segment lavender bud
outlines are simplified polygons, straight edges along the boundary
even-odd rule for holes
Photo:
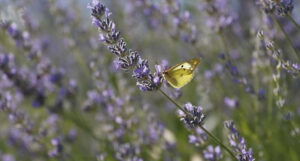
[[[100,39],[106,43],[109,44],[113,44],[117,42],[120,38],[120,32],[118,31],[114,31],[116,30],[112,31],[111,32],[104,35],[105,34],[100,34]]]
[[[108,48],[110,51],[111,52],[117,56],[119,57],[123,57],[125,54],[125,53],[127,50],[125,41],[124,41],[122,37],[118,42],[117,44],[110,46],[108,46]]]
[[[147,60],[139,59],[136,69],[133,72],[133,77],[140,79],[143,78],[147,77],[150,73],[150,71],[149,67],[148,62]]]
[[[92,12],[91,15],[99,19],[103,18],[102,17],[102,16],[106,15],[104,16],[108,16],[108,12],[109,12],[108,8],[106,8],[103,4],[99,3],[96,1],[95,2],[94,0],[93,5],[92,5],[88,8],[91,8]]]
[[[162,77],[162,76],[155,75],[157,76],[155,76],[149,75],[148,79],[142,80],[142,79],[137,81],[137,86],[138,86],[140,90],[145,91],[151,91],[159,89],[160,85],[161,86],[163,78]]]
[[[140,55],[135,51],[129,50],[129,55],[128,55],[124,57],[118,57],[117,60],[114,61],[115,68],[118,69],[126,70],[130,69],[137,64],[138,60],[140,59]]]

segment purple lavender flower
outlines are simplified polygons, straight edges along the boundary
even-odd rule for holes
[[[51,157],[58,157],[63,151],[63,146],[60,138],[53,138],[51,141],[51,143],[54,147],[52,150],[48,152],[48,155]]]
[[[32,103],[32,106],[35,107],[40,107],[44,105],[45,103],[46,97],[44,93],[42,92],[38,92],[35,97]]]
[[[115,60],[114,64],[115,62],[115,68],[118,69],[128,70],[135,66],[140,59],[140,55],[135,51],[129,50],[129,54],[128,56],[120,57],[116,60]]]
[[[111,53],[114,53],[118,58],[114,61],[117,69],[125,69],[125,70],[133,68],[133,77],[137,79],[137,83],[136,83],[140,90],[145,91],[151,91],[159,89],[162,83],[163,78],[161,73],[157,72],[157,73],[152,74],[149,68],[148,61],[141,58],[137,52],[133,52],[133,50],[127,50],[126,43],[122,37],[121,38],[120,32],[116,30],[116,26],[114,22],[110,18],[110,13],[108,9],[102,4],[96,0],[88,7],[92,10],[93,23],[99,28],[100,32],[100,40],[106,43],[107,46]]]
[[[151,74],[152,75],[148,75],[147,79],[139,79],[136,84],[139,88],[140,90],[145,91],[153,91],[159,89],[162,83],[163,79],[161,75],[154,75],[154,76]]]
[[[139,147],[132,145],[128,143],[126,143],[124,144],[118,145],[120,144],[115,145],[115,148],[118,150],[116,154],[116,158],[121,161],[124,160],[139,161],[143,161],[143,159],[136,156],[140,153],[140,151]]]
[[[215,147],[211,145],[210,145],[203,151],[203,155],[206,160],[211,161],[216,161],[222,159],[222,152],[220,147],[218,146]]]
[[[16,161],[15,156],[10,154],[1,154],[1,160],[4,161]]]
[[[16,24],[11,22],[5,21],[6,22],[1,22],[0,27],[1,27],[5,30],[6,30],[9,35],[13,38],[18,46],[26,47],[25,38],[25,34],[24,34],[18,29]]]
[[[239,104],[238,100],[236,99],[231,98],[227,97],[225,97],[224,100],[225,105],[232,109],[236,108]]]
[[[51,73],[49,77],[51,77],[49,79],[51,83],[56,84],[61,84],[62,82],[63,77],[64,73],[65,72],[61,70],[59,71],[55,71]]]
[[[208,139],[208,136],[201,128],[197,128],[195,129],[196,133],[192,135],[189,135],[189,143],[196,145],[194,146],[199,146],[204,144]]]
[[[133,6],[130,5],[132,13],[132,15],[140,15],[141,11],[143,14],[143,20],[146,20],[147,26],[151,29],[155,29],[162,23],[164,23],[164,17],[160,16],[162,15],[161,11],[161,7],[160,5],[148,0],[132,0]]]
[[[102,104],[102,102],[105,102],[103,97],[96,91],[94,90],[90,90],[92,91],[88,91],[87,96],[88,94],[88,97],[86,101],[84,102],[83,109],[85,111],[90,111],[95,108],[95,105],[98,104]]]
[[[148,66],[148,61],[146,60],[140,59],[138,62],[136,69],[133,72],[133,77],[138,78],[136,79],[141,79],[147,77],[150,73],[149,64]]]
[[[30,80],[26,80],[29,75],[30,77],[30,74],[25,72],[29,72],[24,70],[23,71],[18,69],[14,64],[14,56],[11,54],[0,54],[0,70],[4,73],[5,73],[8,78],[18,87],[19,87],[24,94],[29,94],[38,93],[38,92],[37,88],[34,88],[34,86]]]
[[[127,49],[125,41],[124,41],[122,37],[117,43],[112,45],[108,46],[108,48],[110,51],[112,53],[119,57],[125,57],[126,55]],[[101,40],[103,39],[101,36]],[[106,40],[105,40],[106,42],[108,41]]]
[[[173,28],[174,28],[171,34],[171,36],[175,39],[180,39],[188,43],[195,44],[197,41],[198,31],[196,25],[192,23],[191,16],[190,12],[186,10],[182,11],[180,9],[180,5],[179,1],[176,1],[166,0],[166,5],[161,12],[166,17],[171,17]]]
[[[205,116],[203,112],[203,108],[200,106],[195,106],[190,103],[186,103],[183,109],[186,111],[179,110],[179,112],[180,120],[183,121],[186,126],[192,129],[193,129],[199,126],[203,125],[205,118]]]
[[[18,69],[14,64],[14,58],[12,55],[8,54],[1,54],[0,57],[0,70],[4,72],[6,75],[23,94],[26,95],[33,96],[34,98],[33,103],[32,103],[34,107],[38,107],[42,106],[45,102],[44,88],[43,85],[39,83],[36,79],[36,75],[31,73],[30,74],[28,70]]]
[[[226,63],[225,66],[226,67],[227,67],[230,72],[232,76],[236,77],[240,76],[240,73],[237,67],[238,66],[233,65],[231,61],[230,61]]]
[[[90,7],[92,11],[91,15],[99,19],[103,18],[102,17],[102,16],[106,15],[104,16],[109,16],[110,12],[109,12],[108,8],[107,8],[102,4],[98,2],[100,1],[95,0],[92,2],[92,6]]]
[[[230,130],[230,133],[228,137],[229,139],[230,144],[233,148],[234,150],[237,154],[238,159],[241,161],[254,161],[255,159],[253,155],[253,152],[251,148],[249,150],[247,147],[246,141],[240,134],[236,128],[233,122],[234,121],[226,121],[224,126]]]
[[[229,58],[225,64],[226,69],[229,71],[232,77],[233,82],[237,83],[243,86],[246,92],[250,93],[251,94],[256,94],[256,92],[253,87],[249,80],[243,75],[240,72],[237,66],[236,66]],[[223,59],[222,57],[224,56],[221,56],[222,60]]]
[[[282,63],[282,68],[284,69],[289,73],[295,76],[299,75],[300,73],[300,64],[294,63],[289,62],[291,61],[285,61],[280,58],[277,60],[280,60]]]
[[[10,37],[15,41],[16,45],[16,46],[20,47],[24,50],[25,50],[31,60],[38,60],[39,62],[40,54],[40,49],[44,49],[41,47],[37,47],[33,45],[33,41],[30,39],[30,35],[28,32],[20,30],[15,23],[9,21],[5,21],[0,23],[0,27],[5,30],[6,30]],[[39,45],[43,46],[43,42]]]
[[[280,68],[282,68],[292,75],[295,76],[299,75],[300,71],[299,64],[297,63],[292,62],[283,58],[283,54],[281,49],[278,49],[278,47],[276,47],[273,41],[265,38],[264,40],[264,34],[262,33],[261,32],[261,37],[264,41],[266,49],[267,49],[267,54],[270,56],[280,64]]]
[[[294,63],[293,65],[292,63],[293,68],[299,71],[300,71],[300,64],[298,64]]]
[[[160,140],[165,129],[164,125],[161,123],[156,121],[155,123],[153,120],[153,123],[151,123],[148,129],[149,134],[150,142],[158,142]]]
[[[292,0],[261,0],[261,4],[265,12],[269,14],[275,14],[281,16],[283,16],[290,15],[293,10],[294,6],[294,1]]]
[[[266,90],[264,89],[259,89],[258,94],[258,99],[260,100],[264,100],[266,97]]]
[[[229,26],[233,23],[236,18],[236,15],[232,12],[228,12],[231,10],[228,10],[229,6],[228,7],[229,2],[226,0],[205,0],[203,4],[200,5],[199,9],[201,10],[205,10],[208,15],[206,19],[206,23],[208,27],[212,28],[214,31],[218,32]]]

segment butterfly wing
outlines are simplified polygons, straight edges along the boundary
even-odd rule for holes
[[[180,88],[184,86],[190,82],[193,78],[195,69],[200,62],[200,59],[196,58],[194,59],[192,59],[186,62],[181,63],[174,66],[164,72],[164,77],[171,86],[175,88]]]
[[[164,76],[167,81],[172,87],[176,88],[180,88],[184,86],[192,80],[194,76],[194,73],[192,72],[184,72],[180,70],[176,71],[172,72],[174,71],[172,71],[165,73]]]

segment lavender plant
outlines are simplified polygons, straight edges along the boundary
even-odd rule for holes
[[[206,0],[198,1],[168,0],[161,1],[151,0],[96,0],[92,1],[78,0],[47,0],[43,1],[21,0],[16,1],[0,0],[0,160],[6,161],[25,160],[69,160],[140,161],[154,160],[173,161],[189,160],[194,161],[202,160],[213,161],[237,160],[242,161],[265,160],[280,161],[285,160],[296,161],[300,160],[299,124],[300,126],[299,101],[299,40],[300,28],[298,15],[300,4],[292,0],[273,0],[239,1]],[[195,71],[194,79],[181,89],[173,89],[163,77],[164,72],[175,64],[189,60],[195,57],[201,57],[201,62]]]
[[[234,149],[238,156],[238,159],[241,161],[253,161],[255,160],[253,156],[253,152],[251,148],[249,149],[248,150],[247,145],[245,139],[241,136],[240,135],[233,122],[231,121],[227,121],[226,123],[225,121],[225,125],[230,131],[229,140],[230,144]],[[217,151],[216,149],[215,151]]]

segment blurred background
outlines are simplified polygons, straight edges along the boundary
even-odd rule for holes
[[[97,4],[87,0],[0,0],[0,152],[0,160],[6,161],[81,160],[98,160],[145,161],[150,160],[173,161],[201,161],[232,160],[229,154],[217,144],[202,130],[198,128],[191,129],[185,125],[174,104],[158,91],[140,91],[132,77],[132,71],[118,69],[116,65],[116,56],[107,49],[108,45],[102,41],[99,35],[102,31],[93,21],[91,10]],[[298,1],[286,0],[254,0],[250,1],[224,0],[100,0],[112,13],[109,17],[114,23],[127,44],[127,48],[137,52],[148,61],[151,71],[155,72],[155,65],[159,64],[164,69],[196,57],[201,58],[201,62],[196,70],[194,79],[187,85],[180,89],[174,89],[164,81],[160,88],[179,104],[183,105],[189,102],[196,106],[201,106],[206,116],[203,126],[216,136],[222,143],[229,147],[240,160],[274,161],[279,160],[300,161],[300,80],[299,76],[300,68],[300,5]],[[236,126],[224,126],[224,121],[232,120]]]

